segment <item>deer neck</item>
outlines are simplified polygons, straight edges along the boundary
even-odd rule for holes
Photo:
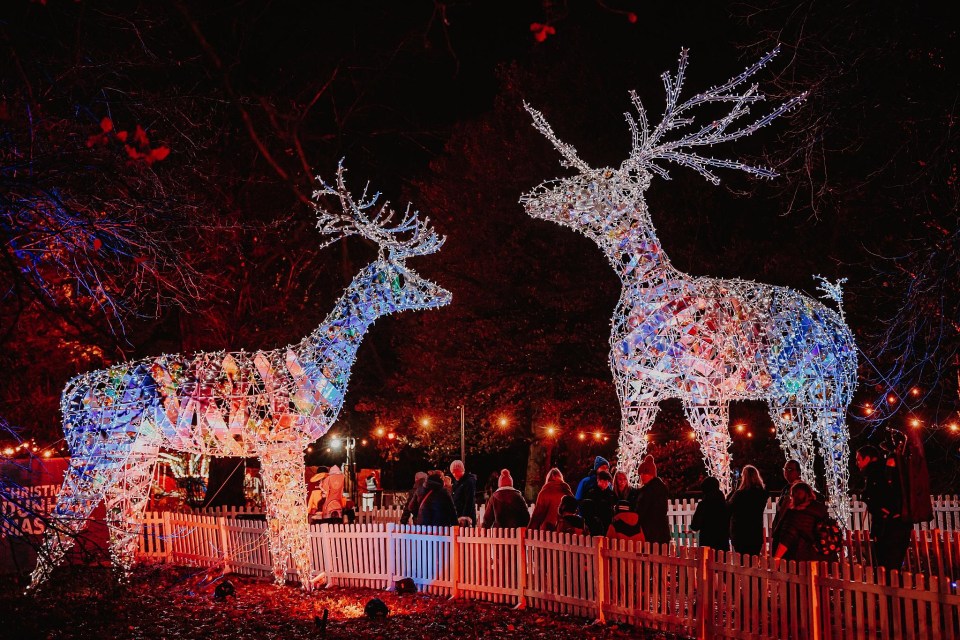
[[[318,395],[314,398],[324,405],[323,412],[326,420],[309,429],[308,438],[320,437],[333,423],[342,407],[352,366],[355,360],[357,351],[368,329],[389,308],[384,302],[384,295],[389,284],[379,282],[376,273],[369,269],[357,276],[337,302],[334,308],[320,326],[303,340],[293,350],[303,375],[310,380]]]
[[[617,273],[624,285],[641,282],[666,279],[676,272],[667,256],[663,251],[654,227],[645,206],[632,208],[626,215],[606,218],[601,224],[588,227],[585,233],[600,246],[611,265]]]

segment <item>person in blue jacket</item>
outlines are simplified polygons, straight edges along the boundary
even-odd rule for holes
[[[609,462],[601,456],[596,456],[593,469],[586,477],[582,479],[578,485],[575,496],[578,501],[583,499],[589,491],[597,486],[597,472],[602,471],[609,472]]]

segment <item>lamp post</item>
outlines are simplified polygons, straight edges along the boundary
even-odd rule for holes
[[[457,407],[460,411],[461,453],[460,460],[466,464],[465,455],[465,405],[459,405]]]

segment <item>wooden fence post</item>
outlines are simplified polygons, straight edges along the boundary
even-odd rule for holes
[[[462,578],[462,558],[458,546],[458,541],[460,526],[454,526],[450,528],[451,543],[452,579],[452,583],[451,599],[455,599],[459,597],[459,584]]]
[[[821,636],[820,621],[820,608],[818,586],[819,561],[807,563],[809,570],[809,578],[807,584],[809,591],[809,626],[810,632],[808,637],[812,640],[819,640]]]
[[[333,586],[334,579],[332,575],[333,566],[331,544],[329,532],[331,525],[324,523],[319,525],[319,534],[324,565],[327,575],[327,580],[324,588],[329,588]]]
[[[165,510],[162,514],[162,520],[160,542],[162,543],[164,552],[164,563],[172,563],[173,556],[172,541],[172,526],[170,520],[170,512]]]
[[[223,559],[223,573],[225,574],[230,573],[230,564],[229,533],[227,527],[227,517],[219,517],[218,520],[221,547]]]
[[[606,584],[607,579],[604,560],[603,550],[605,547],[606,538],[598,536],[594,537],[595,547],[595,590],[598,606],[598,619],[601,624],[606,624],[604,607]]]
[[[710,547],[699,547],[700,559],[696,588],[697,598],[698,638],[708,640],[713,637],[713,624],[714,612],[712,570],[710,565],[711,551]]]
[[[395,582],[394,578],[396,574],[396,570],[394,537],[393,535],[396,525],[394,522],[388,522],[385,527],[386,533],[386,540],[387,550],[386,548],[387,591],[395,591]]]
[[[526,573],[527,567],[525,545],[525,537],[526,528],[522,527],[517,529],[517,539],[519,547],[517,556],[518,562],[517,570],[518,584],[518,602],[514,609],[521,610],[526,608],[525,592],[526,586]]]

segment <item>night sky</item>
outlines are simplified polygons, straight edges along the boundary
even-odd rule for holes
[[[685,97],[728,79],[780,42],[783,53],[755,79],[774,104],[807,89],[812,95],[800,110],[715,155],[776,166],[782,177],[766,182],[720,169],[719,188],[678,166],[669,182],[656,178],[647,198],[665,250],[677,267],[692,274],[747,278],[815,293],[813,274],[848,279],[844,308],[861,348],[861,385],[850,413],[854,445],[882,439],[885,425],[904,428],[916,417],[937,467],[935,490],[955,486],[956,439],[947,427],[957,410],[957,139],[957,23],[924,2],[774,3],[762,10],[742,3],[546,2],[119,2],[14,0],[0,8],[2,165],[4,260],[2,267],[0,417],[44,446],[59,440],[59,391],[72,375],[128,359],[175,352],[272,348],[297,341],[319,323],[354,273],[376,255],[373,246],[352,238],[322,250],[308,204],[315,173],[330,178],[343,157],[355,188],[368,181],[399,207],[409,199],[449,237],[444,250],[409,265],[454,293],[454,305],[438,311],[402,314],[376,323],[361,348],[338,431],[371,440],[359,454],[361,466],[388,466],[402,485],[416,467],[447,464],[459,447],[459,403],[467,406],[468,457],[481,474],[509,462],[518,478],[546,452],[575,476],[598,454],[613,455],[620,416],[607,362],[610,317],[620,283],[592,242],[564,228],[528,218],[516,200],[541,182],[565,174],[555,151],[532,127],[523,100],[543,111],[557,133],[594,166],[618,166],[629,151],[628,90],[636,90],[655,123],[664,105],[660,73],[674,69],[681,47],[692,49]],[[703,473],[678,407],[670,405],[655,426],[653,452],[675,459],[674,490],[691,488]],[[740,403],[731,412],[758,437],[734,444],[734,464],[752,461],[774,476],[782,461],[761,403]],[[867,402],[875,403],[883,420],[862,421]],[[379,426],[399,436],[389,443],[371,436]],[[544,432],[549,424],[560,430],[556,446]],[[311,463],[326,462],[322,442]]]

